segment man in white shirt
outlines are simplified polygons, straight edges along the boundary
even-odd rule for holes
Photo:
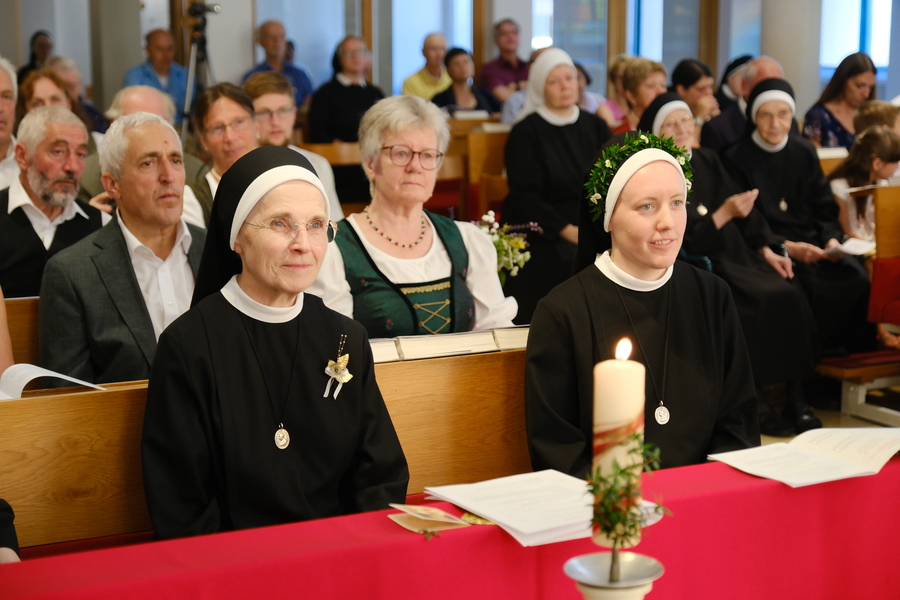
[[[15,125],[15,111],[17,96],[16,71],[12,64],[4,58],[0,57],[0,189],[8,188],[19,173],[14,154],[14,148],[16,144],[16,140],[12,133]]]
[[[0,191],[0,284],[7,298],[35,296],[39,293],[43,271],[49,258],[100,228],[103,222],[99,211],[75,199],[87,152],[87,132],[81,120],[65,107],[49,106],[33,109],[23,119],[19,128],[19,138],[14,148],[14,158],[17,168],[8,188]]]
[[[47,265],[41,289],[40,328],[42,367],[96,383],[147,379],[158,338],[163,329],[189,308],[205,239],[205,230],[185,223],[182,216],[185,175],[181,143],[172,125],[157,115],[141,112],[118,118],[106,134],[99,150],[103,185],[116,204],[115,218],[105,227],[53,258]]]

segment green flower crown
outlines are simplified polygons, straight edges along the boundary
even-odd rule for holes
[[[641,133],[632,135],[626,134],[622,145],[618,146],[613,145],[605,149],[593,167],[588,180],[584,185],[589,203],[589,209],[592,215],[592,220],[596,221],[603,216],[605,208],[604,200],[615,175],[624,162],[639,151],[651,148],[661,149],[671,155],[681,166],[686,182],[686,187],[689,194],[692,186],[693,170],[686,150],[677,146],[672,138],[662,138],[646,133]]]

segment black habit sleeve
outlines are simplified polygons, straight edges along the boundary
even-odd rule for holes
[[[17,536],[13,522],[15,517],[12,509],[8,503],[4,500],[0,499],[0,548],[10,548],[18,554],[19,550]]]

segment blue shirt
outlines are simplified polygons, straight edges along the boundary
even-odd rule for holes
[[[145,62],[128,70],[124,78],[123,87],[135,85],[146,85],[164,92],[171,96],[176,107],[175,124],[181,124],[187,86],[188,70],[182,66],[173,62],[169,71],[167,85],[164,87],[149,62]]]
[[[292,63],[284,62],[282,73],[290,80],[295,92],[295,102],[298,107],[302,105],[304,100],[313,93],[314,89],[309,75],[306,70],[297,66]],[[272,66],[264,60],[259,64],[245,74],[242,79],[242,83],[248,79],[252,74],[274,70]]]

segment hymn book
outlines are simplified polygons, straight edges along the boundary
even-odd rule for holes
[[[749,474],[780,481],[792,487],[797,487],[878,473],[888,460],[900,450],[900,428],[824,428],[807,431],[787,443],[778,443],[747,449],[710,455],[708,459],[720,461]]]

